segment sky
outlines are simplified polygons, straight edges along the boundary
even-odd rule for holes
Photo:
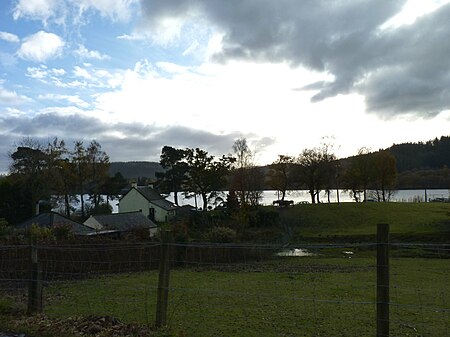
[[[270,164],[281,154],[296,156],[304,149],[317,147],[322,143],[332,143],[337,157],[354,156],[361,147],[377,150],[405,142],[427,141],[450,133],[450,1],[414,0],[276,0],[1,0],[0,8],[0,172],[6,172],[10,163],[8,156],[26,137],[45,142],[59,137],[72,149],[74,140],[97,140],[113,161],[159,161],[162,146],[201,148],[216,156],[232,153],[232,145],[236,139],[244,137],[254,153],[256,164]]]

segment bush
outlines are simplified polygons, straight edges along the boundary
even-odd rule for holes
[[[269,227],[276,226],[279,222],[279,214],[277,211],[263,207],[258,207],[258,208],[249,212],[248,217],[249,226],[258,228],[265,227]]]
[[[217,226],[219,227],[214,227],[209,230],[204,236],[205,240],[207,241],[221,243],[230,243],[235,242],[237,235],[235,230],[231,228],[227,227]]]
[[[50,228],[46,227],[40,227],[40,226],[36,224],[32,224],[31,229],[30,227],[29,233],[32,239],[37,241],[38,242],[43,242],[54,241],[55,237],[54,238],[54,234]]]
[[[11,236],[13,232],[13,228],[12,227],[8,225],[8,223],[5,219],[1,218],[0,219],[0,239],[7,239]]]
[[[65,240],[72,239],[74,236],[72,232],[71,228],[69,225],[61,224],[57,224],[51,229],[53,236],[54,236],[56,240]]]

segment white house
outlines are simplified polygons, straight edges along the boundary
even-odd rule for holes
[[[160,222],[166,222],[175,216],[177,206],[163,197],[150,186],[138,186],[133,184],[132,188],[119,199],[118,213],[133,212],[139,211],[153,221]]]

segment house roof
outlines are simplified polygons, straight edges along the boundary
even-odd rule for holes
[[[106,229],[113,230],[127,231],[138,228],[157,228],[156,224],[154,223],[143,214],[140,212],[129,212],[125,213],[117,213],[105,215],[92,215],[91,218],[95,219],[99,223]]]
[[[17,228],[22,229],[29,229],[34,224],[35,224],[41,227],[53,227],[58,225],[62,225],[69,226],[74,234],[84,235],[93,231],[90,227],[70,219],[58,213],[54,212],[50,212],[48,213],[42,213],[26,220],[18,225]]]
[[[132,187],[122,198],[133,189],[135,189],[146,199],[150,202],[167,211],[169,211],[174,210],[178,208],[177,206],[160,195],[157,191],[152,188],[148,186],[139,186],[135,187]]]

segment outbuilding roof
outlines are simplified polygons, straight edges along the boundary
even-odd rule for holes
[[[112,230],[127,231],[139,228],[157,228],[156,224],[149,219],[143,214],[140,212],[129,212],[125,213],[117,213],[105,215],[92,215],[91,218],[95,219],[99,223],[106,229]]]
[[[54,212],[47,213],[42,213],[26,220],[18,225],[17,228],[22,229],[29,229],[34,224],[43,227],[49,228],[62,225],[63,226],[69,226],[73,234],[84,235],[93,232],[92,228],[88,227],[83,224],[70,219],[58,213]]]

